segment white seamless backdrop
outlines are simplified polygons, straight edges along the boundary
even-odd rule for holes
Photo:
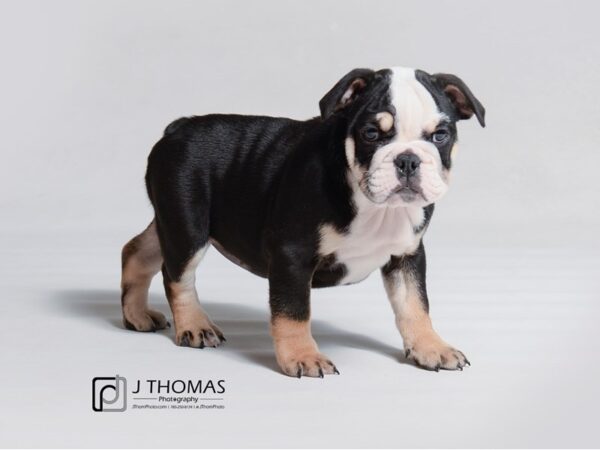
[[[600,158],[598,79],[600,71],[600,4],[592,1],[315,1],[15,1],[0,2],[0,153],[0,236],[1,338],[0,445],[21,446],[469,446],[598,446],[595,405],[599,402],[598,261],[600,220],[597,175]],[[146,156],[168,122],[183,115],[227,112],[308,118],[318,113],[318,100],[345,73],[355,67],[383,68],[398,65],[456,74],[465,80],[487,109],[485,130],[474,121],[459,123],[460,148],[449,194],[439,203],[426,239],[429,266],[428,278],[434,323],[444,337],[467,353],[474,366],[461,373],[430,374],[403,363],[400,341],[377,274],[355,287],[313,292],[316,337],[343,373],[323,380],[291,380],[277,373],[268,335],[267,284],[210,251],[198,274],[200,297],[230,339],[222,349],[199,352],[175,347],[171,331],[144,336],[123,330],[119,321],[119,247],[147,224],[152,215],[143,184]],[[220,413],[129,412],[109,416],[91,412],[90,378],[117,373],[131,377],[222,377],[228,379],[227,409]],[[153,285],[151,301],[168,314],[159,281]]]

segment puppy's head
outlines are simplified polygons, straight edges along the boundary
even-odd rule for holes
[[[324,96],[320,103],[321,114],[324,121],[338,119],[345,128],[345,151],[350,180],[357,185],[367,198],[376,204],[391,206],[425,206],[435,202],[444,195],[448,188],[449,174],[457,140],[456,121],[476,116],[480,124],[484,126],[485,109],[461,79],[453,75],[443,74],[430,75],[422,71],[403,68],[393,68],[376,71],[366,69],[356,69],[347,74]]]

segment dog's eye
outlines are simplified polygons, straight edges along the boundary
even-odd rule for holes
[[[445,142],[449,137],[450,136],[448,130],[442,129],[438,129],[440,130],[436,130],[431,136],[431,139],[433,143],[439,144]]]
[[[377,127],[373,126],[369,126],[365,128],[361,131],[361,135],[364,140],[367,141],[371,142],[376,141],[379,137],[379,131]]]

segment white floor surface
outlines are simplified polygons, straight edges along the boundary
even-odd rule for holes
[[[1,282],[2,352],[0,425],[2,446],[182,446],[186,447],[263,446],[379,447],[600,446],[597,429],[600,394],[599,288],[598,248],[455,248],[438,244],[428,247],[431,309],[434,325],[445,339],[465,352],[473,364],[462,372],[428,372],[407,364],[401,355],[401,342],[378,274],[355,286],[313,291],[313,330],[320,347],[337,365],[342,375],[316,379],[284,377],[277,369],[268,332],[267,282],[236,267],[211,248],[198,273],[198,288],[202,303],[229,340],[219,349],[178,348],[173,342],[173,329],[155,333],[137,333],[123,329],[120,319],[119,282],[119,249],[128,234],[51,233],[44,235],[12,232],[2,234]],[[91,411],[91,378],[116,374],[133,379],[225,379],[226,385],[222,410],[130,410],[111,414]],[[158,278],[151,288],[151,303],[171,317]]]

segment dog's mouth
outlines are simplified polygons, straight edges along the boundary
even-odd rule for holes
[[[417,188],[409,186],[399,186],[392,190],[391,190],[385,198],[377,200],[371,196],[370,197],[373,202],[381,205],[392,204],[397,204],[398,200],[401,200],[405,204],[411,203],[417,201],[423,201],[428,202],[425,196],[421,190]]]
[[[411,192],[417,194],[421,194],[420,190],[411,186],[399,186],[394,189],[393,193],[407,193]]]
[[[394,189],[392,194],[400,196],[401,199],[406,202],[410,202],[418,199],[422,199],[426,201],[426,199],[421,190],[421,189],[408,185],[400,185]]]
[[[390,189],[382,191],[374,190],[370,182],[370,178],[367,173],[359,182],[361,189],[372,202],[381,205],[396,205],[399,201],[404,204],[412,203],[416,201],[420,202],[424,201],[427,202],[427,198],[422,190],[418,180],[412,180],[410,179],[397,181],[396,186]]]

